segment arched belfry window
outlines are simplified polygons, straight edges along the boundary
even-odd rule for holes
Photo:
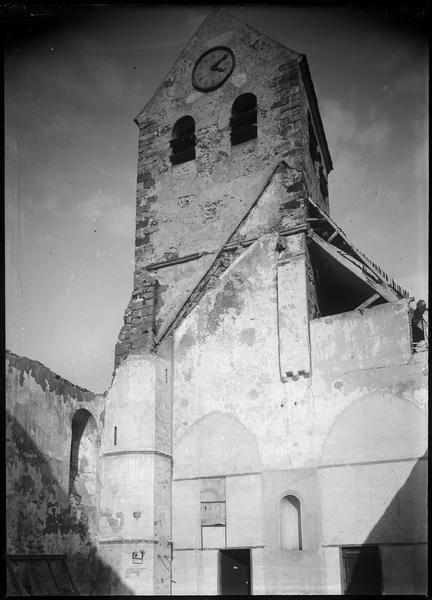
[[[244,93],[233,102],[230,121],[231,133],[231,144],[236,145],[249,140],[253,139],[257,137],[257,100],[255,95],[251,93]]]
[[[279,511],[280,535],[280,539],[281,549],[288,550],[302,550],[302,539],[301,516],[301,506],[299,498],[294,495],[290,494],[285,496],[280,500]]]
[[[172,153],[170,159],[172,164],[180,164],[195,159],[195,147],[196,143],[195,128],[195,120],[190,116],[184,116],[177,121],[174,126],[172,132],[172,138],[170,142]]]

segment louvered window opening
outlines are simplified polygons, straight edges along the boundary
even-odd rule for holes
[[[179,164],[193,160],[196,158],[195,148],[196,142],[196,137],[194,133],[191,133],[171,140],[170,144],[172,152],[170,159],[172,164]]]
[[[255,138],[257,137],[257,109],[255,108],[235,115],[230,118],[231,136],[231,144],[236,145]]]

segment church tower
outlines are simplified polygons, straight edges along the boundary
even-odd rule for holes
[[[361,307],[379,318],[391,303],[393,324],[382,332],[383,346],[367,347],[368,329],[376,326],[372,316],[351,326],[357,350],[341,355],[345,371],[388,366],[398,353],[386,337],[397,333],[406,342],[404,360],[411,356],[405,292],[353,247],[330,217],[327,180],[332,165],[306,57],[272,40],[224,12],[215,10],[201,25],[136,120],[139,130],[134,284],[115,352],[115,375],[106,399],[98,553],[119,575],[104,583],[109,594],[341,593],[337,583],[329,583],[337,568],[336,554],[324,547],[323,514],[330,510],[320,469],[323,446],[335,417],[346,408],[344,400],[330,401],[339,370],[333,363],[342,336],[332,338],[338,317]],[[362,380],[359,390],[370,384]]]
[[[129,354],[143,348],[149,348],[166,334],[190,294],[209,269],[221,246],[246,238],[249,231],[240,231],[240,224],[254,208],[268,186],[274,187],[273,194],[283,194],[283,203],[272,202],[273,213],[265,209],[267,223],[255,223],[251,232],[283,230],[306,223],[304,198],[308,196],[328,214],[327,176],[332,165],[307,64],[305,57],[264,36],[245,24],[216,10],[205,21],[180,56],[152,98],[136,118],[139,134],[136,235],[134,289],[116,350],[116,365]]]

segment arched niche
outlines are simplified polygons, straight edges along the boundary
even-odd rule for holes
[[[174,463],[175,477],[200,477],[259,471],[261,466],[260,455],[256,438],[238,419],[230,415],[223,413],[214,412],[201,418],[189,427],[174,447]]]
[[[342,545],[374,543],[414,543],[423,542],[427,523],[426,501],[427,497],[426,483],[427,463],[424,456],[427,446],[427,417],[423,410],[405,398],[389,393],[376,391],[353,401],[334,421],[323,447],[319,472],[323,535],[323,543]]]
[[[286,494],[281,499],[279,503],[279,524],[280,546],[282,550],[302,550],[302,534],[301,511],[301,503],[299,498],[293,494]]]
[[[75,413],[72,419],[72,433],[70,459],[69,493],[77,495],[81,497],[81,502],[85,504],[93,504],[97,489],[97,479],[98,453],[100,441],[100,437],[95,419],[91,413],[85,409],[78,409]]]
[[[427,419],[423,410],[404,398],[385,392],[375,392],[358,399],[351,403],[336,419],[330,429],[322,449],[321,464],[326,465],[421,457],[427,448]]]

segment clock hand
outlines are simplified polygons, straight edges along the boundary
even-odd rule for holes
[[[225,55],[215,62],[210,68],[210,70],[219,72],[223,71],[223,68],[218,68],[218,65],[225,60],[228,56],[226,53]]]

